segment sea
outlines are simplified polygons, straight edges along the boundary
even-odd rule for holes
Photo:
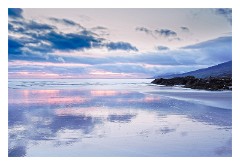
[[[184,88],[180,86],[167,87],[150,83],[153,79],[8,79],[8,156],[11,157],[232,157],[232,91],[209,91]]]

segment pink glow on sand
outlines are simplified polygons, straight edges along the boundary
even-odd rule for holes
[[[9,103],[22,104],[47,104],[51,105],[56,104],[66,104],[83,103],[89,100],[88,99],[83,97],[78,96],[76,97],[70,96],[72,97],[64,97],[60,95],[59,90],[21,90],[21,95],[15,96],[9,96],[13,98],[16,97],[20,97],[23,99],[11,99]],[[36,99],[31,99],[29,98],[33,97]]]
[[[115,95],[130,93],[128,92],[123,92],[112,90],[94,90],[90,91],[91,95],[94,96],[117,96]]]
[[[151,96],[147,96],[145,97],[140,99],[138,98],[134,98],[122,99],[124,98],[115,99],[116,102],[123,103],[121,102],[125,103],[127,102],[130,103],[147,103],[156,102],[160,101],[161,97]]]
[[[94,96],[113,96],[117,95],[118,92],[117,91],[105,90],[93,90],[95,91],[90,91],[91,95]]]
[[[158,96],[147,96],[143,99],[144,100],[142,101],[147,103],[159,101],[161,98]]]

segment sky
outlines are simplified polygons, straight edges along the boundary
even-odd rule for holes
[[[44,9],[28,8],[24,9],[16,8],[8,8],[8,72],[9,78],[149,78],[158,75],[181,73],[207,67],[232,60],[232,10],[228,8],[205,8],[201,9],[195,8],[187,8],[173,9],[169,8],[137,9],[75,9],[71,8],[65,9],[55,9],[48,8]]]

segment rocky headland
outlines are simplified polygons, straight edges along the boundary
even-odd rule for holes
[[[188,76],[184,77],[176,77],[167,79],[163,78],[159,78],[152,81],[151,83],[161,85],[170,86],[181,85],[186,88],[197,89],[201,89],[214,91],[219,90],[231,90],[232,88],[232,77],[216,77],[200,78],[196,78],[193,76]]]

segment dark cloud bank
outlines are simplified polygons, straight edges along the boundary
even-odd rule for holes
[[[8,11],[8,16],[12,18],[23,18],[22,14],[23,10],[19,8],[9,8]]]
[[[9,40],[8,38],[9,45],[8,50],[9,56],[9,60],[15,60],[13,59],[24,60],[33,60],[32,56],[33,58],[45,60],[47,56],[41,56],[41,53],[50,53],[56,50],[63,51],[83,51],[87,49],[96,48],[105,48],[112,51],[120,50],[127,51],[138,51],[138,49],[134,46],[129,43],[123,41],[115,42],[109,41],[97,35],[94,31],[98,30],[102,31],[108,29],[100,26],[95,27],[95,29],[88,29],[73,21],[67,19],[49,18],[49,20],[54,22],[63,24],[69,26],[75,26],[79,28],[79,31],[75,33],[64,33],[60,31],[57,27],[49,24],[40,23],[36,21],[24,19],[22,15],[23,11],[24,10],[20,9],[13,8],[8,10],[9,20],[8,26],[9,34]],[[10,34],[21,34],[22,37],[16,37]]]

